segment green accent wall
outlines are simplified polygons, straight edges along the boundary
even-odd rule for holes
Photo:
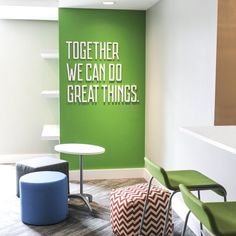
[[[59,37],[60,91],[60,143],[83,143],[100,145],[107,150],[104,154],[92,156],[86,156],[84,159],[84,169],[136,168],[144,166],[145,120],[144,121],[145,113],[145,11],[115,10],[81,9],[60,9],[59,10]],[[91,49],[90,56],[85,59],[68,57],[68,42],[115,42],[119,48],[115,48],[116,56],[114,60],[95,59],[95,51]],[[91,98],[90,102],[82,102],[78,100],[74,102],[68,101],[68,85],[74,86],[77,85],[98,85],[96,103]],[[122,95],[133,99],[124,102],[121,98],[114,102],[108,101],[110,94],[105,93],[101,87],[105,85],[110,86],[114,86],[136,85],[132,93],[128,88],[128,95]],[[96,64],[103,64],[107,67],[104,76],[105,80],[101,81],[85,81],[86,74],[85,69],[85,63],[90,63],[92,67]],[[122,81],[108,81],[108,70],[109,64],[122,64]],[[80,80],[69,81],[68,76],[68,70],[67,66],[74,69],[74,64],[82,64],[80,76]],[[62,158],[70,161],[70,169],[78,169],[79,165],[79,161],[78,157],[69,155],[61,155]],[[70,98],[75,98],[72,90]],[[104,92],[107,98],[104,101]],[[117,58],[117,50],[119,49],[119,53]],[[70,51],[72,56],[73,50]],[[110,55],[113,53],[109,51]]]

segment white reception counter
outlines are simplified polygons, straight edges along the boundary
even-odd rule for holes
[[[194,137],[213,145],[217,147],[230,152],[234,154],[236,154],[236,126],[211,126],[207,127],[181,127],[180,130]]]

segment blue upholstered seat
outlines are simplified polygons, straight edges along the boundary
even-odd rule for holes
[[[53,171],[40,171],[38,172],[30,173],[25,175],[20,178],[20,191],[21,213],[21,217],[23,222],[27,224],[38,225],[48,225],[57,223],[63,220],[67,217],[68,211],[68,185],[67,176],[61,172]]]

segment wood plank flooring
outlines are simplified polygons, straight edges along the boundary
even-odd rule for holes
[[[112,232],[109,220],[110,220],[109,213],[109,194],[111,189],[144,182],[144,179],[129,179],[107,180],[101,180],[85,181],[84,188],[84,192],[87,192],[93,195],[93,201],[91,205],[94,210],[94,214],[90,214],[86,207],[80,199],[73,199],[69,201],[69,217],[61,223],[49,226],[31,226],[23,224],[20,219],[20,203],[15,194],[15,169],[14,165],[0,165],[0,235],[3,236],[78,236],[115,236]],[[183,222],[174,214],[175,231],[174,235],[176,236],[180,235],[180,231],[182,227]],[[77,192],[79,188],[78,183],[71,183],[71,192]],[[195,236],[189,229],[186,236]]]

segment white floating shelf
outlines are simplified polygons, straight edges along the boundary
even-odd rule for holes
[[[42,141],[43,140],[59,140],[60,135],[59,126],[60,125],[44,125],[43,128],[41,136]]]
[[[59,58],[59,54],[58,50],[49,50],[41,53],[41,57],[45,59],[58,59]]]
[[[57,90],[45,90],[41,92],[41,95],[48,98],[59,98],[59,91]]]

